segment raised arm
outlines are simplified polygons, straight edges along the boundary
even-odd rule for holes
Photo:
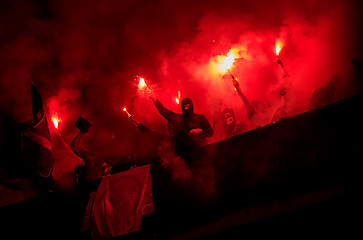
[[[238,93],[241,97],[246,107],[247,114],[249,119],[251,119],[255,114],[256,113],[255,110],[250,103],[247,98],[243,93],[239,85],[239,82],[237,80],[233,79],[233,84]]]
[[[85,150],[80,146],[80,142],[85,133],[81,131],[77,134],[77,135],[72,141],[70,146],[73,152],[78,156],[82,158],[86,158],[88,156],[88,152]]]
[[[167,109],[163,106],[159,100],[152,98],[154,104],[160,114],[169,122],[170,122],[174,119],[173,118],[177,116],[178,114]]]

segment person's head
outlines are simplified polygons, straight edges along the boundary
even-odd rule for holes
[[[225,108],[223,112],[224,120],[225,125],[229,125],[233,123],[234,121],[235,123],[235,115],[233,109],[229,108]]]
[[[76,176],[82,176],[84,175],[86,171],[85,169],[85,165],[81,164],[79,164],[75,166],[74,173]]]
[[[81,183],[85,181],[86,175],[86,170],[85,165],[81,164],[79,164],[75,166],[74,170],[74,174],[77,179],[77,183]]]
[[[189,98],[184,98],[181,103],[181,106],[183,115],[191,115],[194,111],[194,106],[192,100]]]

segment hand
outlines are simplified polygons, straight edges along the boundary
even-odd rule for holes
[[[233,79],[233,84],[235,88],[239,88],[239,82],[235,79]]]
[[[133,124],[134,124],[137,128],[140,124],[141,123],[131,117],[130,118]]]
[[[76,123],[76,126],[81,132],[86,133],[87,133],[91,125],[89,121],[81,117],[79,117]]]
[[[189,135],[196,136],[194,135],[201,134],[202,133],[202,129],[200,128],[194,128],[196,129],[192,129],[188,134]]]

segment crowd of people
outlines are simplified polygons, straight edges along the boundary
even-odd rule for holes
[[[150,154],[150,170],[154,192],[158,193],[155,198],[163,199],[162,193],[166,195],[171,191],[169,181],[173,181],[173,166],[183,163],[183,154],[206,145],[208,141],[214,134],[214,129],[208,120],[203,114],[195,113],[193,100],[185,97],[181,102],[181,113],[174,112],[168,109],[156,98],[150,97],[156,109],[167,122],[168,135],[154,131],[130,116],[131,121],[149,143],[153,150]],[[89,121],[81,117],[75,124],[79,131],[72,141],[70,147],[74,154],[82,159],[83,164],[78,164],[71,173],[66,173],[61,180],[58,189],[64,192],[71,192],[75,190],[77,185],[81,185],[99,179],[108,174],[127,170],[137,165],[133,154],[123,159],[107,156],[103,153],[96,153],[83,148],[80,143],[83,138],[88,132],[91,126]],[[29,146],[42,146],[32,152],[42,152],[41,157],[32,162],[28,161],[33,155],[15,156],[27,164],[24,171],[28,170],[28,174],[21,176],[21,172],[15,172],[15,178],[23,178],[32,179],[32,184],[41,182],[42,190],[47,192],[52,188],[45,184],[51,182],[51,170],[53,166],[53,160],[51,156],[46,156],[50,139],[48,128],[37,132],[36,128],[45,119],[42,107],[33,106],[33,117],[29,124],[11,125],[12,128],[17,130],[19,135],[2,144],[20,144],[24,136],[29,138]],[[237,79],[233,79],[233,86],[241,99],[241,110],[244,109],[248,118],[248,122],[238,121],[234,109],[227,107],[222,110],[219,115],[223,131],[223,137],[228,138],[270,123],[274,123],[291,116],[289,111],[290,95],[289,89],[281,88],[279,96],[282,104],[276,110],[271,121],[265,121],[268,105],[259,101],[250,101],[241,88]],[[309,110],[319,108],[341,99],[341,90],[343,79],[338,75],[334,75],[326,85],[315,90],[311,96]],[[6,164],[19,162],[4,161],[11,155],[3,155],[7,157],[1,163],[0,167],[1,185],[7,184],[18,185],[23,188],[29,188],[27,182],[5,181],[15,171],[7,171],[8,168],[14,167]],[[354,68],[355,86],[356,93],[361,93],[362,87],[362,65],[354,58],[351,62]],[[41,98],[37,95],[35,87],[33,87],[33,105],[34,101],[42,104]],[[25,135],[27,127],[31,129],[31,134]],[[17,148],[13,146],[4,152]],[[35,142],[39,145],[33,145],[31,141]],[[186,171],[189,167],[184,164]],[[20,152],[24,153],[23,148]],[[155,204],[164,204],[159,202]]]

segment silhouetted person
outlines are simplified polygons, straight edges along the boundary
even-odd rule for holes
[[[20,83],[12,82],[14,89],[9,89],[0,82],[0,89],[4,92],[10,90],[1,97],[5,100],[6,106],[0,104],[0,183],[3,187],[18,191],[23,193],[24,199],[28,199],[50,191],[53,184],[52,172],[53,168],[53,159],[51,143],[51,139],[46,116],[43,106],[43,99],[36,87],[32,84],[18,85]]]
[[[267,112],[266,105],[260,101],[252,101],[251,103],[241,89],[239,83],[236,79],[233,79],[233,84],[238,93],[242,100],[245,106],[247,115],[250,121],[250,128],[254,129],[255,128],[268,123],[270,123],[266,121],[267,117]]]
[[[76,184],[82,184],[86,182],[86,169],[84,164],[79,164],[75,166],[74,172],[76,179]]]
[[[92,153],[82,147],[80,143],[81,140],[88,131],[91,125],[86,119],[80,117],[77,121],[76,126],[80,131],[72,141],[70,146],[73,152],[78,156],[83,159],[85,167],[86,175],[86,181],[92,181],[100,178],[103,176],[104,172],[103,168],[106,163],[106,158],[102,154],[98,154]]]
[[[315,90],[312,95],[310,102],[310,109],[313,109],[325,106],[332,103],[336,102],[339,98],[339,92],[343,90],[339,88],[343,87],[342,86],[342,81],[343,81],[339,75],[334,75],[329,81],[326,85]]]
[[[224,132],[225,137],[229,137],[245,132],[248,128],[247,124],[241,123],[243,122],[236,121],[235,116],[233,109],[229,108],[225,108],[223,112]]]
[[[201,114],[194,113],[194,106],[192,100],[189,98],[184,98],[181,103],[182,114],[176,113],[171,111],[167,109],[157,100],[153,99],[154,104],[159,112],[167,121],[175,126],[176,130],[176,144],[175,148],[178,155],[180,155],[184,152],[203,146],[206,142],[206,138],[213,136],[213,130],[209,122],[205,116]]]
[[[167,126],[168,128],[168,134],[164,134],[153,131],[141,123],[132,118],[130,118],[133,123],[139,130],[145,138],[146,144],[150,144],[153,149],[150,154],[150,171],[151,177],[154,206],[156,210],[157,214],[168,214],[170,210],[175,211],[175,207],[179,208],[182,200],[179,183],[174,177],[176,169],[174,165],[184,161],[175,153],[176,129],[172,123],[168,122]],[[181,169],[177,169],[178,172]]]
[[[271,121],[271,123],[274,123],[280,120],[281,119],[289,117],[288,108],[287,101],[288,103],[286,96],[286,88],[282,88],[280,91],[280,97],[283,102],[282,106],[279,107],[275,112],[273,117]]]

